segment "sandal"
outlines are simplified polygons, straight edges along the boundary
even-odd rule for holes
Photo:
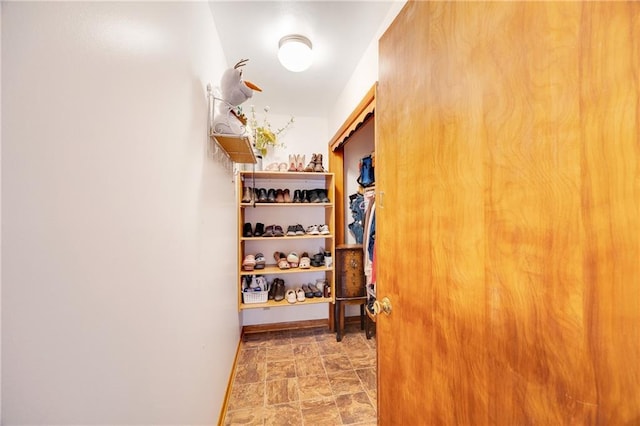
[[[288,268],[289,270],[290,266],[283,252],[275,252],[274,254],[274,258],[276,261],[278,268],[283,270]]]
[[[242,268],[246,271],[250,271],[254,270],[254,266],[256,265],[256,261],[254,255],[247,255],[244,259],[242,264]]]
[[[307,252],[303,252],[299,262],[299,268],[304,269],[309,269],[310,267],[310,259]]]
[[[299,264],[299,258],[296,252],[291,252],[287,257],[287,261],[290,265],[290,267],[295,268],[297,268]]]
[[[279,164],[278,171],[281,172],[286,172],[288,171],[288,167],[286,163],[283,162]]]
[[[259,253],[255,255],[255,263],[256,261],[254,268],[257,269],[264,269],[266,264],[266,261],[264,255],[261,253]]]

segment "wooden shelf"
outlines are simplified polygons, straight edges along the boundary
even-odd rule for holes
[[[331,203],[281,203],[258,202],[254,203],[241,203],[240,206],[241,208],[254,207],[254,205],[258,207],[316,207],[323,206],[326,208],[332,207],[334,205]]]
[[[244,177],[251,178],[253,174],[256,179],[275,179],[298,180],[311,180],[324,181],[329,178],[332,178],[334,174],[326,172],[292,172],[262,171],[245,171],[241,173]]]
[[[293,240],[316,239],[332,239],[334,235],[328,234],[330,235],[310,235],[306,234],[301,236],[293,236],[271,237],[241,237],[241,240],[250,241],[259,241],[280,240]]]
[[[240,270],[240,276],[251,275],[264,275],[285,274],[313,272],[324,272],[333,270],[333,268],[324,266],[318,267],[313,267],[313,266],[308,269],[295,268],[283,269],[278,268],[276,264],[267,264],[264,269],[255,269],[251,271]]]
[[[306,298],[303,302],[289,303],[285,299],[277,302],[273,300],[269,300],[264,303],[253,303],[249,304],[241,303],[240,308],[241,309],[269,308],[274,307],[286,307],[308,305],[312,304],[327,303],[333,303],[332,298],[325,298],[323,297],[319,298],[315,297],[313,298]]]
[[[228,155],[233,162],[237,163],[256,164],[257,160],[253,151],[252,144],[247,136],[216,134],[215,133],[210,135],[210,136]]]

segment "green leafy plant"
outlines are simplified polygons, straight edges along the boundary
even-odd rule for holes
[[[268,150],[278,147],[285,147],[284,143],[279,142],[278,138],[280,134],[290,127],[294,122],[294,117],[292,116],[284,126],[274,130],[268,120],[269,107],[268,106],[264,108],[264,117],[261,123],[258,122],[253,104],[251,107],[251,117],[248,124],[253,133],[254,147],[264,156],[266,156]]]

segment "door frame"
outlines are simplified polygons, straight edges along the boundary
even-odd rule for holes
[[[367,92],[336,133],[330,140],[328,144],[328,161],[329,171],[334,173],[335,196],[334,205],[335,222],[334,237],[336,246],[346,243],[345,232],[345,215],[344,186],[344,148],[351,136],[368,120],[374,118],[375,108],[375,98],[377,83],[376,81]],[[329,305],[329,324],[332,331],[335,331],[334,316],[333,309]]]

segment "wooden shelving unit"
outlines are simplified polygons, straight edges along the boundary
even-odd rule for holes
[[[300,306],[322,303],[334,303],[335,285],[335,274],[333,266],[312,266],[308,269],[295,268],[285,269],[278,268],[273,257],[274,250],[287,254],[294,250],[300,258],[303,251],[308,251],[310,258],[321,249],[333,253],[335,249],[335,216],[334,207],[335,193],[333,173],[298,172],[241,171],[236,181],[238,194],[238,311],[249,309]],[[291,304],[284,300],[276,302],[272,300],[262,303],[243,303],[242,288],[244,276],[263,275],[270,284],[276,278],[284,279],[286,290],[297,288],[298,284],[312,282],[316,279],[326,279],[331,289],[330,297],[307,298],[303,301]],[[244,187],[289,189],[292,197],[295,190],[324,189],[329,199],[329,203],[263,203],[255,202],[241,203]],[[280,225],[286,233],[288,225],[302,224],[304,229],[310,225],[326,224],[329,228],[330,235],[311,235],[272,237],[243,237],[244,223],[250,223],[255,226],[258,221],[266,226],[273,224]],[[267,262],[264,269],[248,271],[241,268],[245,255],[263,253]]]

